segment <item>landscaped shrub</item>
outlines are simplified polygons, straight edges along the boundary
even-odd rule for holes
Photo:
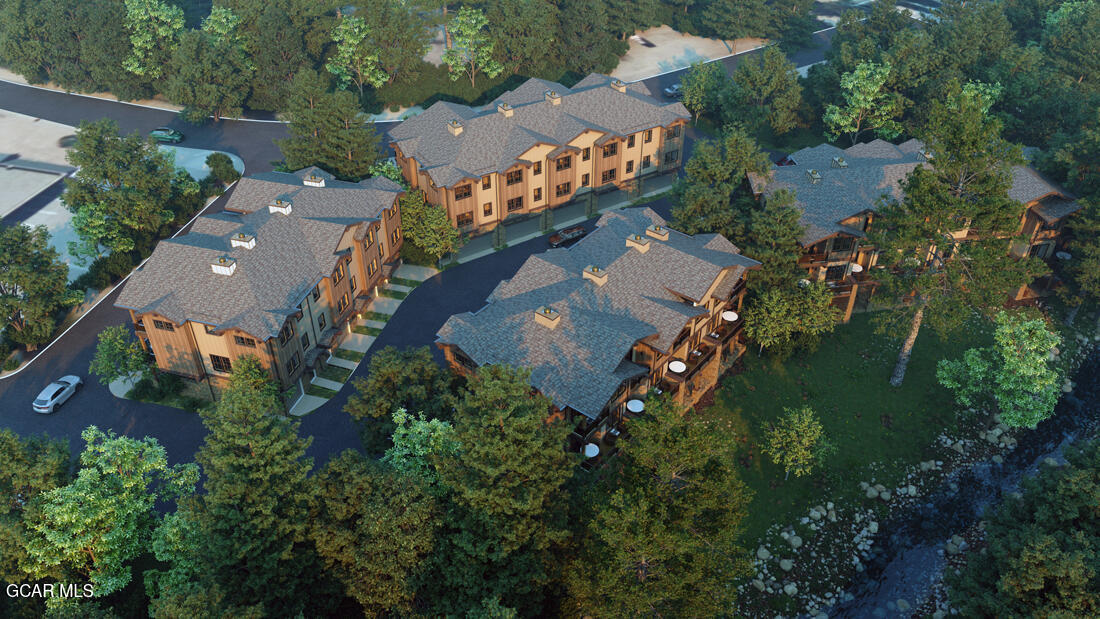
[[[240,173],[236,170],[230,157],[223,153],[217,152],[209,155],[206,159],[205,163],[211,169],[210,176],[223,183],[227,184],[240,179]]]
[[[120,279],[130,273],[134,265],[131,257],[129,253],[121,252],[116,252],[106,256],[102,263],[102,267],[111,279],[112,282]]]
[[[13,371],[19,367],[21,363],[18,358],[12,357],[5,360],[2,367],[4,371]]]
[[[401,249],[401,255],[403,262],[413,265],[435,267],[437,261],[423,249],[406,239]]]

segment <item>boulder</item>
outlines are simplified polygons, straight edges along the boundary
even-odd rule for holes
[[[1004,463],[1004,459],[1002,456],[998,455],[994,455],[991,459],[994,464],[998,464],[999,465]]]
[[[786,559],[782,559],[779,563],[780,568],[787,573],[793,569],[793,561]]]
[[[965,454],[965,448],[964,444],[961,440],[952,444],[950,448],[960,454]]]
[[[803,541],[800,537],[796,535],[792,535],[788,540],[788,542],[793,549],[798,549],[803,545]]]
[[[909,496],[914,497],[918,496],[918,490],[915,485],[910,484],[907,488],[907,492]]]
[[[834,503],[832,502],[827,502],[826,505],[827,510],[833,510],[834,508]]]
[[[835,510],[831,509],[827,512],[827,519],[831,522],[837,522],[837,516]]]
[[[873,486],[875,490],[877,490],[880,494],[886,491],[886,487],[881,484],[876,484]]]
[[[901,612],[905,612],[911,609],[910,604],[904,599],[899,599],[896,603],[897,610]]]
[[[959,550],[958,546],[954,543],[949,541],[945,544],[944,551],[949,555],[954,555],[958,554]]]
[[[932,615],[932,619],[945,619],[946,615],[945,611],[940,610],[936,610]]]
[[[920,464],[920,471],[928,471],[933,469],[934,463],[930,461],[921,461]]]
[[[762,580],[756,579],[752,581],[752,585],[760,591],[763,592],[765,591],[766,587],[765,583]]]
[[[1062,391],[1065,393],[1069,393],[1073,391],[1074,387],[1073,382],[1068,379],[1066,379],[1062,387]]]
[[[758,548],[756,555],[758,559],[766,561],[771,558],[771,553],[764,547],[762,546]]]
[[[890,492],[886,491],[887,492],[881,492],[880,491],[879,496],[883,501],[887,501],[887,502],[891,500],[892,496]]]
[[[956,534],[950,538],[950,541],[960,547],[964,544],[965,541],[960,535]]]
[[[866,497],[872,499],[879,497],[879,492],[873,487],[866,488]]]
[[[872,534],[876,534],[878,532],[879,528],[877,521],[871,521],[867,526],[867,530]]]
[[[867,482],[864,481],[859,483],[862,490],[867,490],[870,486],[871,485]]]
[[[783,591],[789,596],[793,596],[798,593],[798,589],[796,585],[792,583],[788,583],[783,587]]]
[[[1043,461],[1043,463],[1049,466],[1053,467],[1057,467],[1061,466],[1060,462],[1055,459],[1051,457],[1046,457]]]

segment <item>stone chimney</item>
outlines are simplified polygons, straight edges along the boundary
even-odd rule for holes
[[[646,232],[647,236],[663,241],[667,241],[669,237],[669,233],[667,228],[656,224],[654,224],[647,227]]]
[[[462,122],[456,119],[452,119],[452,120],[448,122],[448,129],[452,136],[459,136],[463,131],[463,126]]]
[[[509,118],[513,116],[514,112],[513,108],[508,103],[502,102],[497,105],[497,111],[503,115],[504,117]]]
[[[608,276],[606,270],[594,265],[587,265],[582,271],[582,278],[593,281],[598,287],[606,284]]]
[[[550,102],[553,105],[560,105],[561,101],[561,95],[553,90],[547,90],[545,94],[546,101]]]
[[[217,274],[229,276],[234,274],[236,266],[236,260],[229,256],[222,256],[212,263],[211,264],[212,271]]]
[[[616,78],[610,82],[610,86],[616,90],[621,93],[625,93],[626,89],[626,84],[621,80]]]
[[[626,246],[636,250],[643,254],[647,252],[650,246],[650,242],[647,237],[639,234],[632,234],[627,237],[626,242]]]
[[[230,239],[232,248],[241,247],[247,249],[251,249],[255,247],[256,241],[255,235],[251,235],[242,232],[235,235]]]

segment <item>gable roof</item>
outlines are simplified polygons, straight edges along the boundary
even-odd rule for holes
[[[689,320],[707,312],[684,299],[702,301],[715,283],[728,294],[747,269],[759,267],[759,263],[741,255],[738,248],[723,237],[713,234],[690,236],[670,230],[667,242],[645,236],[645,228],[652,224],[665,225],[664,220],[648,207],[605,214],[599,219],[596,230],[569,249],[554,249],[529,257],[512,278],[498,284],[481,310],[451,316],[436,335],[439,343],[456,345],[479,365],[502,363],[532,369],[531,384],[553,400],[559,408],[568,407],[595,419],[624,379],[646,373],[646,369],[624,360],[637,340],[646,339],[657,350],[667,351]],[[553,330],[537,322],[535,311],[547,305],[561,314]],[[598,266],[607,273],[607,282],[600,287],[582,276],[582,270],[589,265]],[[643,253],[625,245],[628,237],[638,233],[649,240],[649,250]]]
[[[513,167],[522,154],[538,143],[564,145],[586,130],[594,130],[615,136],[623,136],[650,128],[666,126],[677,120],[688,120],[690,115],[681,103],[658,101],[643,84],[630,84],[622,93],[611,86],[612,78],[606,75],[592,74],[571,88],[541,79],[530,79],[514,90],[504,93],[486,107],[479,109],[447,102],[437,102],[420,114],[404,121],[389,131],[390,138],[404,156],[414,158],[437,186],[450,186],[467,178],[476,178]],[[462,121],[463,129],[459,136],[452,135],[448,125],[451,120]],[[510,118],[497,111],[499,103],[507,103],[513,110]],[[546,91],[554,90],[561,98],[557,105],[546,100]]]
[[[336,263],[336,248],[347,230],[377,219],[382,210],[390,207],[403,190],[390,179],[372,178],[357,184],[326,179],[325,188],[302,186],[302,179],[310,173],[309,169],[292,173],[268,173],[240,179],[228,199],[225,212],[199,217],[187,234],[160,242],[145,265],[133,273],[114,304],[142,313],[155,312],[179,324],[189,320],[224,328],[237,328],[263,340],[278,334],[286,318],[297,311],[296,305],[324,277],[330,275]],[[236,261],[233,275],[216,274],[210,266],[223,257]],[[267,206],[276,199],[289,200],[292,208],[289,216],[269,211]],[[232,245],[231,239],[239,235],[255,237],[255,245],[252,249]]]
[[[877,139],[844,149],[825,144],[799,150],[787,157],[794,165],[775,166],[764,176],[751,174],[749,180],[754,192],[769,195],[781,189],[789,189],[795,192],[795,205],[803,211],[801,222],[806,228],[801,240],[802,246],[808,246],[839,233],[862,237],[863,231],[840,224],[843,220],[874,210],[880,197],[902,199],[901,182],[916,167],[929,164],[923,153],[923,144],[918,140],[912,139],[898,145]],[[1009,197],[1025,205],[1052,194],[1068,197],[1065,191],[1045,179],[1033,168],[1015,165],[1012,170],[1012,185],[1008,192]],[[1065,206],[1044,208],[1037,204],[1034,209],[1041,217],[1064,216],[1080,208]],[[833,157],[841,157],[847,165],[843,168],[834,166]],[[815,182],[810,178],[809,170],[815,170],[821,177]]]

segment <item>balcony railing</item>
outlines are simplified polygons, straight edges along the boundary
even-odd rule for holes
[[[801,266],[805,266],[815,264],[825,263],[829,261],[829,257],[828,254],[822,253],[814,253],[810,254],[804,254],[799,258],[798,263]]]

